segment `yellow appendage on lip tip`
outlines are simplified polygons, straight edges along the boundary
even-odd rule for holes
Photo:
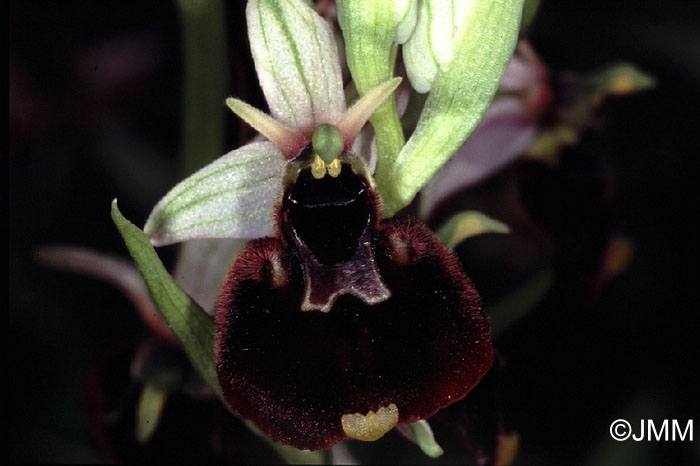
[[[350,414],[346,414],[341,417],[341,422],[344,433],[350,438],[363,441],[375,441],[382,437],[394,427],[397,425],[399,417],[398,407],[392,403],[387,406],[381,407],[375,412],[370,410],[366,415],[358,413]]]

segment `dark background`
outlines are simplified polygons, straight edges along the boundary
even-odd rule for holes
[[[605,286],[593,307],[567,306],[561,300],[547,299],[498,344],[510,370],[505,411],[510,426],[521,432],[520,464],[645,463],[698,463],[697,424],[694,443],[615,442],[608,436],[609,423],[618,418],[684,421],[698,414],[698,259],[697,216],[700,144],[700,4],[696,2],[543,2],[530,36],[536,50],[552,70],[592,71],[614,61],[631,61],[658,79],[656,90],[613,100],[606,105],[605,121],[592,146],[605,158],[614,189],[612,204],[613,226],[632,240],[636,251],[628,270]],[[10,217],[9,222],[8,451],[11,462],[72,462],[99,461],[78,412],[81,385],[88,366],[100,354],[123,341],[137,339],[147,333],[128,300],[118,290],[97,280],[44,268],[32,258],[37,245],[74,244],[126,256],[126,251],[109,216],[110,201],[118,196],[123,214],[140,226],[155,203],[178,179],[181,68],[178,19],[172,2],[13,2],[9,6],[9,169]],[[230,94],[261,102],[245,39],[242,2],[229,5]],[[235,147],[243,131],[231,115],[227,148]],[[166,263],[172,260],[173,248],[161,251]]]

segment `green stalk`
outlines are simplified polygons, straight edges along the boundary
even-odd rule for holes
[[[402,126],[397,112],[395,94],[391,94],[375,111],[370,119],[374,129],[377,143],[377,148],[379,157],[375,174],[375,178],[379,187],[385,183],[391,181],[387,178],[391,175],[394,163],[406,141]],[[398,44],[393,44],[391,49],[389,62],[392,69],[391,76],[394,75],[393,71],[396,60],[398,48]]]
[[[220,0],[176,0],[182,34],[183,86],[181,109],[182,114],[180,174],[185,177],[213,161],[223,153],[224,139],[225,108],[223,104],[227,94],[228,78],[228,64],[226,54],[226,31],[224,2]]]

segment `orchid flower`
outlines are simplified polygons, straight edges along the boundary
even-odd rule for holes
[[[124,218],[113,202],[112,216],[139,270],[121,260],[85,250],[47,249],[40,254],[46,263],[103,277],[120,287],[133,301],[158,342],[182,357],[177,340],[207,387],[198,395],[217,397],[254,432],[274,441],[274,449],[288,461],[322,460],[323,452],[299,451],[334,448],[330,456],[347,458],[343,438],[375,442],[394,427],[432,458],[443,454],[426,419],[456,402],[479,403],[481,390],[492,394],[492,324],[483,312],[478,292],[451,249],[468,237],[485,232],[508,233],[508,226],[476,211],[462,211],[434,233],[418,221],[399,215],[419,191],[418,218],[425,221],[436,206],[454,194],[490,176],[529,147],[537,136],[540,107],[549,103],[546,70],[522,43],[500,79],[514,47],[522,0],[469,0],[447,3],[436,0],[337,0],[338,19],[343,38],[303,0],[249,0],[247,7],[248,35],[259,80],[269,108],[269,115],[233,97],[226,99],[228,108],[260,133],[252,142],[231,151],[175,186],[153,209],[142,231]],[[139,406],[137,440],[143,444],[155,430],[167,392],[184,388],[176,384],[152,393],[148,357],[138,357],[133,371],[144,387]],[[162,265],[153,247],[184,242],[171,276]],[[400,118],[410,99],[421,94],[414,125],[407,131]],[[344,90],[338,46],[346,57],[353,82]],[[405,69],[402,97],[392,95],[403,79],[394,76],[400,49]],[[491,438],[500,434],[496,409],[486,425]],[[630,83],[618,80],[608,92],[626,92]],[[142,346],[140,353],[160,355],[160,347]],[[326,1],[325,12],[330,19],[337,12]],[[478,454],[504,458],[503,450]],[[347,97],[356,90],[360,97],[355,101]]]
[[[155,300],[199,373],[231,410],[249,421],[274,441],[302,449],[324,449],[347,437],[373,442],[400,423],[417,423],[466,396],[490,368],[493,360],[489,325],[476,290],[454,256],[427,227],[408,217],[385,219],[407,204],[472,131],[488,105],[514,45],[522,1],[474,0],[454,18],[444,14],[427,29],[420,29],[428,12],[440,8],[436,2],[397,1],[382,5],[377,2],[338,2],[350,70],[361,97],[347,109],[334,33],[326,22],[301,0],[249,0],[246,11],[251,52],[270,115],[232,97],[225,103],[268,141],[254,141],[223,156],[176,185],[154,208],[142,231],[123,218],[114,201],[112,215]],[[203,238],[256,238],[241,251],[227,275],[215,305],[215,330],[205,312],[166,274],[152,247]],[[407,142],[400,135],[388,145],[386,127],[396,128],[397,116],[391,95],[401,81],[391,71],[397,44],[406,42],[414,51],[424,50],[425,34],[434,34],[446,20],[451,32],[439,38],[447,48],[437,55],[434,49],[411,61],[412,70],[433,59],[439,64],[430,77],[430,95],[412,136]],[[376,109],[381,108],[372,120],[377,138],[377,185],[366,162],[373,158],[357,135]],[[363,18],[370,11],[387,31],[377,53],[371,53],[374,36]],[[420,438],[432,438],[429,427],[420,422],[415,425]],[[369,40],[368,57],[362,58],[361,38]],[[388,5],[388,15],[379,14]]]

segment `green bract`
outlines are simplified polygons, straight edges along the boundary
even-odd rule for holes
[[[124,217],[119,210],[116,198],[112,203],[111,215],[133,259],[142,275],[152,297],[175,335],[179,339],[193,366],[204,380],[220,398],[221,394],[214,366],[213,319],[178,286],[162,264],[155,250],[144,233]]]
[[[391,185],[383,186],[385,206],[388,215],[409,204],[415,195],[454,153],[474,129],[494,96],[498,83],[512,54],[516,41],[523,0],[473,0],[464,20],[455,33],[450,56],[435,56],[435,62],[442,63],[434,78],[429,95],[415,131],[401,151],[392,168]],[[418,27],[411,40],[420,40],[416,35],[420,32]],[[428,11],[435,2],[426,2]],[[450,22],[443,27],[451,27]]]
[[[381,106],[371,120],[377,133],[378,157],[376,181],[384,203],[384,216],[390,216],[410,203],[415,195],[453,154],[475,128],[492,99],[516,43],[523,4],[523,0],[486,0],[394,2],[375,2],[369,1],[339,2],[339,20],[344,33],[348,63],[359,92],[378,80],[392,75],[397,44],[404,39],[403,56],[406,70],[412,85],[419,92],[430,92],[414,132],[405,144],[394,106],[383,112]],[[405,36],[409,24],[417,7],[417,22],[410,37]]]
[[[444,72],[452,60],[454,48],[458,46],[457,37],[467,25],[467,19],[475,3],[471,0],[452,1],[441,1],[421,0],[419,19],[414,32],[403,48],[403,57],[408,76],[414,89],[420,93],[425,93],[429,91],[439,70]]]

